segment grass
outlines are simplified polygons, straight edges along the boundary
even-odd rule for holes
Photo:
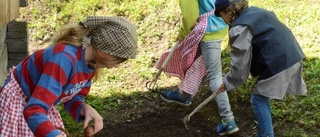
[[[180,12],[177,1],[167,0],[81,0],[74,1],[68,0],[34,0],[29,2],[28,7],[21,9],[21,20],[29,22],[29,31],[30,39],[36,42],[40,41],[44,41],[52,36],[55,31],[64,24],[71,22],[77,22],[83,19],[88,15],[110,15],[125,16],[131,20],[137,26],[139,39],[139,44],[138,55],[135,60],[131,60],[117,69],[113,69],[105,70],[105,75],[101,81],[94,83],[91,94],[86,101],[104,115],[106,110],[116,109],[121,101],[122,97],[139,92],[148,92],[144,86],[145,82],[152,79],[158,71],[153,66],[153,64],[163,51],[171,47],[174,42],[180,22]],[[320,49],[320,30],[319,26],[320,14],[320,2],[316,0],[294,0],[289,2],[286,0],[253,0],[248,4],[274,11],[282,22],[288,26],[296,36],[303,49],[306,56],[304,63],[304,76],[308,89],[307,97],[288,96],[282,101],[275,101],[272,103],[273,115],[276,120],[275,126],[282,126],[284,122],[290,122],[297,126],[294,130],[294,134],[290,128],[282,132],[283,136],[287,136],[300,135],[304,137],[308,137],[308,131],[314,131],[320,127],[320,115],[317,108],[320,104],[320,81],[318,78],[320,71],[319,53]],[[231,101],[248,101],[250,97],[250,93],[254,80],[249,80],[246,84],[238,88],[232,96]],[[158,81],[158,84],[164,87],[174,86],[178,83],[178,79],[166,77],[163,74]],[[76,131],[80,128],[78,124],[73,122],[72,119],[62,112],[64,118],[64,122],[69,131]],[[228,67],[230,62],[230,58],[227,51],[222,54],[223,60],[224,72],[228,71]]]

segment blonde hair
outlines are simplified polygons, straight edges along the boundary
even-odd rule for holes
[[[84,36],[88,34],[89,34],[90,30],[84,27],[82,24],[78,23],[79,24],[74,23],[73,24],[69,24],[61,28],[56,34],[53,38],[52,43],[56,43],[54,44],[61,43],[66,43],[71,44],[77,46],[82,46],[82,41]],[[102,68],[96,67],[94,71],[94,75],[93,80],[94,82],[100,79],[103,73],[103,72]]]
[[[85,28],[82,24],[78,24],[74,23],[72,24],[70,24],[66,25],[59,30],[53,38],[52,43],[68,43],[77,46],[81,46],[82,44],[82,40],[85,35],[89,34],[90,30]]]

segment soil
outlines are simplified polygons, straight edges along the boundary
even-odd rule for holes
[[[174,103],[163,101],[159,95],[159,91],[163,90],[142,92],[119,99],[113,99],[120,103],[120,107],[115,110],[106,110],[107,115],[104,119],[104,126],[103,130],[97,133],[94,137],[169,137],[216,137],[220,136],[215,131],[217,124],[221,121],[215,101],[210,102],[193,115],[187,123],[188,129],[184,125],[183,118],[189,114],[204,100],[211,95],[211,91],[208,87],[207,81],[204,80],[199,89],[199,91],[192,101],[192,105],[187,107]],[[256,135],[256,126],[252,110],[247,108],[251,108],[249,101],[247,102],[237,102],[237,109],[232,108],[235,116],[237,125],[240,130],[234,134],[228,137],[250,137]],[[29,53],[33,52],[42,47],[39,45],[48,45],[48,43],[40,41],[36,42],[32,40],[29,40],[29,49]],[[166,87],[166,89],[173,89],[177,87]]]
[[[106,115],[104,119],[104,128],[93,137],[169,137],[219,137],[215,129],[218,123],[221,121],[215,101],[212,101],[207,104],[191,117],[187,124],[188,130],[184,125],[183,118],[189,114],[202,102],[211,95],[211,91],[208,87],[207,81],[204,80],[197,94],[192,101],[192,105],[187,107],[177,104],[164,101],[159,95],[159,91],[164,89],[160,89],[157,91],[144,91],[125,97],[120,98],[114,97],[110,97],[117,102],[116,103],[120,104],[119,108],[111,110],[106,110]],[[257,130],[257,126],[249,100],[245,101],[239,101],[231,101],[231,105],[239,131],[229,136],[230,137],[255,137]],[[288,122],[285,120],[273,119],[275,134],[275,136],[284,136],[280,134],[284,130],[288,130],[294,132],[298,125],[296,123]],[[42,43],[33,41],[29,41],[30,45],[34,45],[29,47],[29,52],[33,52],[41,47],[40,45],[47,45],[47,43]],[[307,131],[308,136],[318,136],[319,129],[311,132]],[[229,92],[229,97],[231,100],[233,92]],[[177,87],[166,87],[166,89],[172,89]]]
[[[94,136],[97,137],[139,137],[166,137],[170,136],[175,137],[214,137],[219,136],[215,131],[216,125],[220,122],[220,118],[217,113],[218,111],[214,100],[210,102],[193,115],[187,123],[188,130],[183,122],[183,118],[189,114],[203,101],[210,96],[211,92],[203,92],[199,93],[193,98],[192,105],[188,107],[173,103],[166,102],[159,97],[159,92],[145,92],[138,95],[132,95],[135,97],[129,97],[121,99],[121,105],[119,109],[109,112],[105,118],[105,122],[104,129]],[[230,136],[231,137],[249,137],[255,135],[256,127],[254,120],[253,113],[246,108],[250,108],[250,104],[248,104],[241,102],[242,107],[238,109],[236,113],[234,113],[240,131]]]

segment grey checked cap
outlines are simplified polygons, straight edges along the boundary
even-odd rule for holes
[[[116,16],[109,16],[111,17],[103,16],[89,16],[87,19],[81,22],[85,27],[91,29],[90,33],[83,38],[83,46],[85,47],[90,44],[100,51],[108,54],[114,56],[124,58],[135,58],[137,50],[138,41],[136,29],[134,25],[128,20],[122,17]]]

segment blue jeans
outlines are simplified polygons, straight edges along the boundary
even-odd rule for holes
[[[274,133],[272,125],[271,111],[270,106],[270,101],[268,97],[262,96],[257,94],[253,94],[250,101],[253,108],[254,113],[257,121],[258,123],[258,132],[256,137],[274,137]]]
[[[221,56],[221,44],[222,40],[218,40],[214,41],[200,42],[202,56],[206,67],[207,72],[207,76],[212,92],[216,92],[219,86],[223,83],[222,79]],[[218,95],[215,98],[216,103],[217,103],[219,115],[224,119],[228,119],[233,118],[233,113],[231,109],[227,92],[223,92]]]

